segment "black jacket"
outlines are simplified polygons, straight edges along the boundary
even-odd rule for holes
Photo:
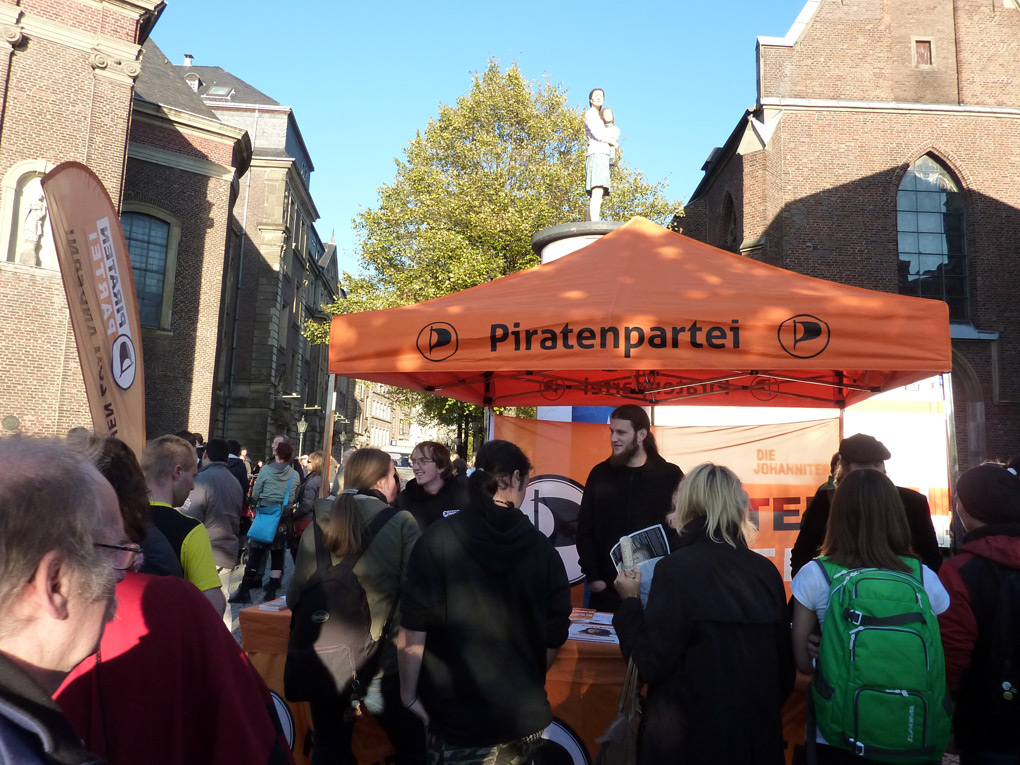
[[[782,764],[785,760],[781,713],[783,703],[793,689],[795,675],[783,580],[772,562],[741,544],[737,548],[707,538],[704,517],[687,524],[679,538],[679,548],[656,565],[646,609],[636,597],[626,599],[613,618],[624,655],[633,658],[642,680],[648,684],[639,748],[639,763],[646,765],[680,762],[691,765],[702,763]]]
[[[0,765],[99,765],[104,761],[85,749],[80,737],[57,705],[36,681],[4,654],[0,652]]]
[[[671,509],[672,497],[683,475],[683,470],[658,455],[649,455],[644,465],[638,467],[614,466],[607,460],[595,466],[587,478],[579,510],[576,542],[581,570],[589,581],[602,580],[608,585],[604,593],[592,594],[590,606],[601,611],[614,611],[620,601],[612,586],[617,574],[609,552],[623,536],[656,524],[663,524],[672,549],[676,533],[664,522]]]
[[[1017,654],[998,655],[996,651],[1020,641],[1020,634],[1008,634],[1020,619],[1014,607],[1012,621],[1000,609],[1000,591],[1007,576],[1020,569],[1020,523],[981,526],[965,535],[961,552],[946,562],[938,574],[950,597],[950,607],[938,617],[945,655],[947,682],[956,704],[953,722],[955,739],[959,752],[1020,752],[1020,730],[1016,723],[1018,710],[1009,708],[1017,703],[1003,701],[1001,683],[1005,677],[1002,662]],[[995,631],[1004,630],[998,648]]]
[[[456,477],[451,475],[444,479],[444,484],[437,494],[429,494],[417,483],[416,479],[411,479],[397,497],[395,505],[398,509],[408,511],[417,520],[423,534],[431,524],[444,517],[444,512],[461,510],[466,506],[468,499],[466,486]]]
[[[506,523],[497,528],[479,511],[468,508],[430,527],[411,553],[400,605],[402,628],[428,633],[417,692],[430,716],[430,727],[444,741],[465,746],[488,746],[515,740],[545,729],[553,717],[545,690],[546,650],[560,647],[567,639],[571,609],[569,585],[560,555],[549,540],[517,510],[504,510]]]
[[[820,554],[827,528],[832,490],[819,489],[801,518],[800,531],[791,553],[791,579],[805,565]],[[910,531],[913,550],[933,572],[938,572],[942,559],[932,521],[927,499],[917,492],[906,488],[896,487],[904,506]]]
[[[226,464],[231,474],[236,478],[242,489],[242,494],[246,500],[250,487],[250,481],[244,461],[237,457],[230,457]]]

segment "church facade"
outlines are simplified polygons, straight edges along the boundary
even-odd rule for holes
[[[704,165],[705,175],[686,208],[683,233],[716,246],[798,272],[855,286],[946,301],[949,309],[953,347],[952,384],[956,447],[961,470],[987,459],[1005,459],[1020,453],[1020,313],[1014,304],[1020,246],[1020,82],[1020,5],[1010,0],[809,0],[785,38],[759,38],[757,49],[758,100]]]

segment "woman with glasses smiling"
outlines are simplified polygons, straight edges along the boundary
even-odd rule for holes
[[[415,447],[411,455],[411,466],[415,477],[409,481],[398,497],[396,506],[411,513],[420,526],[422,533],[434,522],[457,512],[465,506],[467,501],[467,488],[463,480],[454,475],[450,451],[444,444],[426,440]]]

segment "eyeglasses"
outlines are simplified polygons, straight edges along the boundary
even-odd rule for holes
[[[137,558],[142,552],[141,548],[138,544],[122,545],[116,545],[96,542],[94,546],[108,549],[112,549],[117,551],[114,557],[114,563],[112,567],[116,570],[122,571],[131,569]]]
[[[412,467],[418,467],[423,466],[426,464],[434,464],[436,460],[427,458],[411,459],[410,463]]]

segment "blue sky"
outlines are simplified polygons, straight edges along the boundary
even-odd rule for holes
[[[582,105],[591,87],[603,87],[616,116],[628,164],[655,181],[668,178],[670,198],[687,200],[702,176],[701,167],[712,148],[723,144],[740,116],[755,101],[755,43],[758,35],[784,36],[804,5],[804,0],[657,3],[561,2],[403,2],[329,2],[317,0],[170,0],[151,36],[173,63],[181,65],[185,53],[194,54],[196,65],[222,66],[281,103],[292,107],[315,166],[310,187],[320,214],[316,227],[325,242],[335,233],[343,269],[355,269],[356,243],[351,221],[361,207],[374,207],[377,187],[394,179],[394,160],[443,103],[452,103],[469,89],[472,75],[494,57],[505,67],[516,61],[528,80],[547,78],[564,85],[572,104]]]

